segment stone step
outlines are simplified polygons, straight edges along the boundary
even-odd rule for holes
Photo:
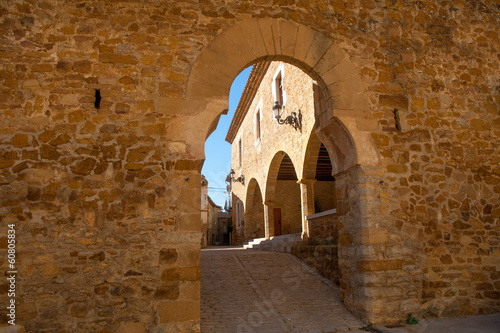
[[[279,236],[271,237],[270,239],[260,238],[248,241],[244,244],[244,248],[258,250],[262,251],[281,252],[291,252],[292,247],[296,245],[297,243],[302,241],[301,234],[297,233],[298,234],[290,234]]]

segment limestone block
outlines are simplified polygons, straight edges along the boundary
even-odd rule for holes
[[[382,271],[395,270],[401,270],[403,262],[399,259],[395,259],[393,260],[361,260],[357,262],[357,268],[359,271],[368,272]]]
[[[359,230],[357,234],[357,243],[360,244],[381,244],[386,243],[390,240],[389,239],[388,231],[384,229],[377,229],[373,230]]]
[[[207,81],[211,81],[211,84],[222,87],[224,89],[230,89],[232,83],[235,77],[229,76],[218,70],[218,66],[211,64],[206,64],[196,63],[193,67],[189,78],[190,82],[193,80],[202,82]]]
[[[337,83],[342,82],[342,86],[346,87],[345,92],[350,94],[357,93],[365,90],[363,82],[360,77],[357,69],[353,62],[348,58],[343,58],[338,64],[334,66],[326,73],[322,75],[323,80],[327,86]],[[354,87],[354,90],[349,90]]]
[[[134,65],[138,63],[138,61],[134,56],[130,55],[117,54],[107,53],[100,53],[98,57],[98,60],[104,63],[125,64],[130,65]]]
[[[392,108],[397,108],[403,110],[408,110],[408,106],[409,104],[408,99],[406,96],[400,95],[380,95],[379,98],[379,102],[381,106],[386,106]]]
[[[163,96],[158,98],[158,112],[165,115],[170,115],[181,114],[185,102],[185,98],[173,97],[163,97]]]
[[[244,33],[242,27],[238,24],[230,28],[225,31],[219,36],[225,40],[226,45],[231,45],[231,48],[247,58],[247,63],[251,62],[252,60],[258,58],[264,54],[256,54],[254,50],[254,46],[249,42],[247,38],[244,38]],[[232,51],[227,50],[231,53]],[[224,60],[224,65],[226,62]]]
[[[179,223],[180,229],[184,231],[200,231],[201,226],[200,215],[199,213],[195,213],[193,214],[184,214],[181,218],[180,216]]]
[[[312,40],[310,44],[310,47],[304,60],[305,63],[312,68],[314,68],[323,56],[331,47],[333,43],[328,37],[321,33],[316,31],[313,36]]]
[[[207,48],[213,51],[219,55],[220,59],[224,59],[223,63],[230,63],[239,68],[240,72],[242,70],[250,63],[254,60],[253,52],[251,47],[245,39],[240,36],[235,35],[236,31],[233,31],[229,37],[230,38],[225,38],[225,34],[220,35],[211,41]],[[239,46],[244,48],[239,50]],[[209,78],[205,78],[212,82]]]
[[[219,72],[226,76],[234,79],[239,73],[242,69],[239,64],[234,63],[220,60],[224,57],[223,56],[210,48],[206,47],[197,59],[195,65],[201,64],[207,67],[212,68],[213,72]],[[191,72],[195,71],[193,69]]]
[[[263,19],[258,19],[258,23],[262,38],[265,45],[266,49],[268,55],[272,55],[281,54],[281,49],[280,45],[275,45],[277,40],[279,44],[279,29],[277,24],[270,18],[261,18]],[[275,35],[276,32],[276,37]]]
[[[180,294],[179,287],[179,282],[175,281],[174,281],[157,286],[154,292],[153,297],[157,300],[174,300],[178,299]]]
[[[295,49],[297,41],[297,36],[299,25],[292,21],[284,20],[279,20],[279,31],[281,47],[281,54],[287,56],[294,58],[295,55]]]
[[[378,126],[378,120],[374,119],[367,119],[359,118],[356,120],[357,128],[362,131],[373,132],[374,132],[377,130]]]
[[[198,321],[200,318],[200,301],[172,301],[168,302],[163,302],[159,304],[159,308],[158,312],[160,320],[160,323],[178,322],[191,321]]]
[[[118,330],[118,333],[144,333],[145,331],[145,327],[143,323],[137,322],[130,322],[126,323],[121,323],[121,324]]]
[[[228,85],[221,86],[214,84],[208,77],[204,77],[201,79],[205,81],[199,81],[192,79],[189,80],[186,90],[187,96],[192,96],[198,98],[202,98],[229,99],[230,84]]]
[[[89,311],[88,307],[86,303],[76,303],[78,304],[74,304],[71,308],[71,316],[78,318],[85,318],[87,315]]]
[[[346,60],[350,62],[347,57],[347,55],[344,50],[341,49],[338,45],[332,44],[328,50],[323,54],[321,58],[312,70],[317,73],[325,82],[329,82],[325,76],[329,76],[326,74],[335,67]],[[350,75],[355,74],[354,72]]]
[[[53,70],[53,68],[51,64],[34,64],[33,66],[32,64],[31,70],[34,72],[52,72]]]
[[[347,93],[345,89],[338,91],[335,89],[342,86],[342,83],[337,83],[332,85],[328,86],[329,95],[331,96],[329,103],[330,103],[334,109],[355,110],[361,110],[366,111],[370,109],[370,103],[366,94],[366,92],[354,93]]]
[[[294,58],[302,62],[304,62],[308,53],[309,49],[310,48],[315,35],[315,31],[303,25],[299,25],[299,30],[298,28],[295,49],[295,54]],[[313,67],[315,66],[311,66],[311,68]]]
[[[200,281],[186,281],[181,283],[179,288],[180,290],[180,299],[187,300],[199,300],[201,295],[200,296],[201,285]]]
[[[34,89],[41,88],[40,84],[38,80],[27,80],[23,82],[22,86],[26,89]]]
[[[159,264],[162,265],[170,265],[176,263],[178,256],[178,254],[177,249],[173,248],[163,248],[160,250],[159,257]]]
[[[200,277],[200,266],[196,267],[181,267],[171,268],[167,269],[162,272],[161,277],[162,281],[168,282],[179,281],[199,281]]]
[[[16,148],[23,148],[29,146],[29,139],[28,135],[24,134],[18,134],[20,133],[16,134],[11,138],[11,144]]]
[[[179,255],[177,260],[179,265],[186,266],[195,266],[200,265],[200,249],[199,245],[195,244],[187,244],[185,245],[181,245],[178,247],[178,251]]]
[[[75,94],[69,94],[63,96],[60,101],[61,104],[70,105],[76,105],[80,102],[79,101],[80,96]]]
[[[254,55],[255,55],[256,59],[267,56],[268,54],[265,43],[262,36],[260,29],[258,20],[254,19],[252,20],[244,21],[238,24],[243,34],[246,38],[248,42],[252,47]]]

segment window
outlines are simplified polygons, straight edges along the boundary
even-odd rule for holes
[[[261,130],[261,118],[262,120],[261,112],[263,104],[263,100],[261,98],[259,102],[257,105],[256,109],[254,116],[254,124],[255,144],[256,147],[259,143],[261,138],[262,133]]]
[[[238,157],[239,165],[241,168],[242,164],[242,141],[241,136],[238,140]]]
[[[278,74],[278,75],[275,80],[276,98],[275,96],[276,101],[278,101],[280,105],[283,105],[283,84],[282,75],[280,71]]]
[[[256,140],[260,140],[261,136],[261,123],[260,110],[259,108],[255,114],[255,132]]]
[[[272,89],[274,99],[273,103],[274,105],[274,102],[278,102],[282,106],[286,104],[286,92],[285,92],[283,83],[284,77],[284,64],[280,64],[275,74],[274,73]]]

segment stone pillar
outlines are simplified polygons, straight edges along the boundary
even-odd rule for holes
[[[307,239],[309,235],[309,232],[307,223],[306,216],[311,215],[315,213],[314,192],[314,184],[316,181],[316,179],[301,179],[296,183],[300,184],[301,194],[302,221],[302,238]]]
[[[274,235],[274,230],[273,209],[273,202],[271,201],[264,201],[263,203],[264,209],[264,213],[265,233],[265,239],[269,239],[271,235]]]

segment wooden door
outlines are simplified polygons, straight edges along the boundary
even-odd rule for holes
[[[274,221],[274,236],[280,236],[281,234],[281,208],[275,208],[273,209]]]

